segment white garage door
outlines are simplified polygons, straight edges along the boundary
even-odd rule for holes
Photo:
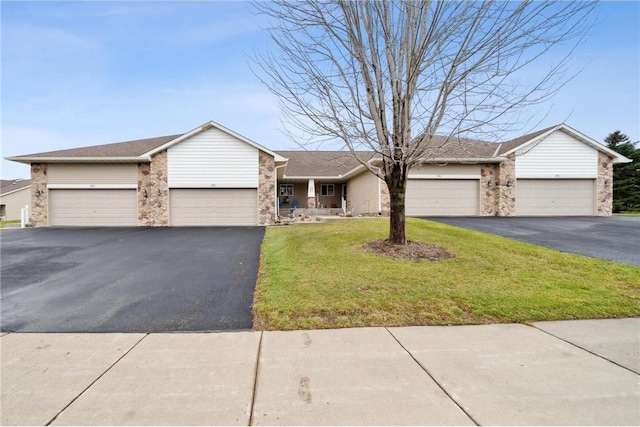
[[[594,194],[595,180],[591,179],[538,180],[534,179],[518,179],[516,190],[516,215],[521,216],[589,216],[594,215],[595,211],[594,205],[595,201]]]
[[[69,190],[57,189],[49,191],[49,224],[53,226],[137,226],[137,190]]]
[[[175,226],[254,226],[258,224],[257,211],[257,189],[171,189],[170,194],[170,225]]]
[[[409,179],[407,183],[406,200],[406,214],[410,216],[474,216],[479,214],[479,180],[466,180]]]

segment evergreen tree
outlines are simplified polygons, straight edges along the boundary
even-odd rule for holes
[[[631,142],[628,136],[617,130],[609,135],[604,139],[607,147],[632,160],[632,163],[618,164],[614,165],[613,172],[613,212],[623,212],[627,211],[640,212],[640,147],[638,147],[638,142]]]

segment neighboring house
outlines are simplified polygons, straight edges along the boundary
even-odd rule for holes
[[[357,160],[350,153],[335,151],[272,151],[214,122],[209,122],[185,134],[13,157],[8,160],[30,164],[32,169],[32,223],[36,226],[56,225],[149,226],[226,225],[266,225],[274,223],[280,209],[304,208],[311,212],[350,212],[355,215],[389,214],[389,194],[386,184],[369,172],[361,161],[378,168],[380,161],[370,152],[359,152]],[[502,143],[434,138],[426,149],[430,160],[409,172],[406,196],[406,213],[410,216],[503,216],[610,215],[612,203],[612,165],[630,160],[563,124]]]
[[[30,206],[31,202],[31,195],[30,190],[31,180],[26,180],[1,180],[0,193],[0,220],[17,220],[21,219],[21,210],[26,206]]]

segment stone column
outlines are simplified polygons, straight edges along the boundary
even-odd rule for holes
[[[499,187],[497,179],[497,173],[498,165],[494,164],[482,164],[481,167],[480,190],[480,216],[497,216],[497,204]]]
[[[604,153],[600,152],[598,154],[598,173],[596,195],[596,212],[597,216],[612,216],[613,187],[613,159]]]
[[[515,155],[511,154],[507,159],[499,164],[498,169],[498,203],[497,216],[513,216],[516,212],[516,190],[515,161]]]
[[[31,198],[30,223],[35,227],[48,226],[48,201],[47,174],[48,164],[33,163],[31,166]]]
[[[258,225],[271,225],[275,223],[276,205],[276,174],[275,161],[274,156],[259,150],[259,176],[258,199]]]
[[[138,169],[138,226],[169,226],[169,193],[167,177],[167,151],[165,150],[153,156],[150,164],[144,163],[139,164]]]

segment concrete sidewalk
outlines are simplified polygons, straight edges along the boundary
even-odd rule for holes
[[[20,425],[292,425],[484,425],[488,424],[543,425],[640,425],[640,318],[590,321],[542,322],[531,326],[510,324],[478,326],[379,328],[277,332],[134,334],[6,334],[1,337],[1,423]]]

